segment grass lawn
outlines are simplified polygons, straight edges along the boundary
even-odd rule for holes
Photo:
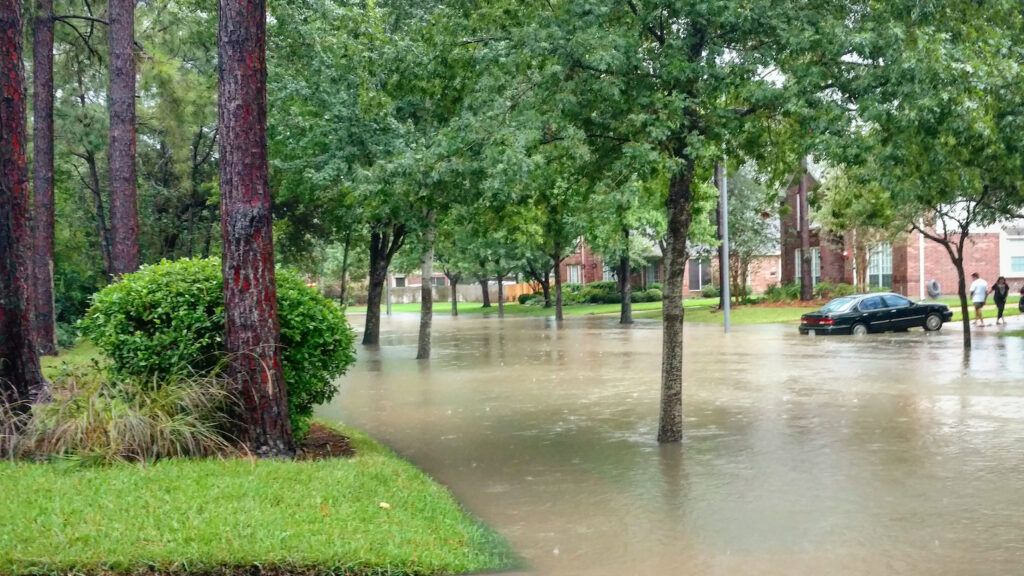
[[[265,574],[410,575],[456,574],[507,568],[519,563],[505,541],[466,513],[444,487],[357,430],[329,424],[348,436],[357,453],[353,458],[316,461],[283,461],[236,459],[184,459],[159,461],[149,465],[86,466],[68,462],[46,463],[0,462],[0,574],[167,574],[171,575],[248,573],[259,565]],[[86,341],[56,358],[45,359],[47,375],[58,373],[62,366],[89,366],[99,351]]]

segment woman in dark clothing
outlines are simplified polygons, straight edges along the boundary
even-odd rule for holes
[[[1004,276],[1000,276],[991,289],[997,309],[997,317],[996,324],[1002,323],[1006,324],[1004,316],[1004,310],[1009,292],[1009,286]]]

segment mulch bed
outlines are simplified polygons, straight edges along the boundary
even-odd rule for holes
[[[336,431],[322,425],[314,423],[311,427],[308,434],[299,447],[298,460],[320,460],[332,458],[345,458],[355,456],[356,452],[347,437]]]

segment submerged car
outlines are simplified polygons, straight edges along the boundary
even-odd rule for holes
[[[875,293],[836,298],[829,302],[819,310],[802,316],[799,330],[801,334],[847,334],[862,335],[870,333],[893,331],[903,331],[916,327],[922,327],[928,331],[938,331],[944,323],[952,319],[953,313],[947,305],[936,303],[916,303],[899,294],[889,293]]]

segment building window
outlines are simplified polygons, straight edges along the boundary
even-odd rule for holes
[[[397,288],[402,288],[406,287],[406,278],[403,276],[395,276],[394,279],[394,286]]]
[[[694,292],[702,290],[703,286],[713,283],[711,275],[710,260],[706,259],[697,260],[691,259],[688,261],[689,267],[689,290]]]
[[[1011,256],[1011,272],[1015,274],[1020,273],[1024,273],[1024,256]]]
[[[867,281],[869,287],[888,288],[892,288],[892,273],[893,269],[892,254],[892,246],[888,243],[880,243],[871,248],[868,255],[868,262]]]
[[[660,266],[656,263],[652,264],[648,264],[645,271],[646,277],[646,282],[648,285],[661,282],[660,275]]]
[[[431,280],[432,285],[436,287],[443,287],[446,285],[444,277],[433,277]]]
[[[570,265],[565,269],[567,270],[566,279],[567,283],[574,284],[582,284],[582,266],[578,265]]]
[[[811,251],[812,286],[816,286],[821,281],[820,248],[814,246]],[[802,273],[802,257],[801,259],[802,249],[797,248],[794,252],[795,270],[795,277],[794,281],[798,283],[801,281]]]

